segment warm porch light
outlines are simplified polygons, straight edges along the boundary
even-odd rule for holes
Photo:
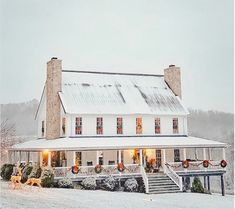
[[[48,154],[49,150],[47,149],[45,150],[43,150],[43,154]]]

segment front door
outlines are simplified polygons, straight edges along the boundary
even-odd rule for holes
[[[161,151],[162,150],[158,149],[156,151],[156,167],[159,168],[161,167]]]

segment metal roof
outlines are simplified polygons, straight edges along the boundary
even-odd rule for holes
[[[113,73],[74,71],[62,71],[62,90],[59,94],[61,101],[66,113],[73,114],[146,114],[169,115],[183,115],[188,114],[187,109],[183,105],[180,99],[174,95],[170,88],[166,84],[162,75],[135,74]]]
[[[224,148],[229,146],[227,144],[211,140],[210,140],[188,136],[161,137],[140,137],[136,136],[128,137],[117,137],[90,137],[68,138],[70,137],[56,139],[52,140],[40,139],[29,141],[19,144],[14,145],[8,150],[31,151],[41,151],[46,149],[49,150],[69,150],[73,151],[78,150],[82,151],[95,150],[107,150],[130,149],[142,148],[145,149],[157,149],[188,148]]]

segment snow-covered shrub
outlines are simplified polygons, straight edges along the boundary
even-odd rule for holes
[[[41,185],[44,187],[52,187],[54,184],[54,173],[52,169],[50,168],[44,168],[42,172],[41,179],[42,181]]]
[[[204,189],[202,184],[199,178],[197,177],[195,177],[192,183],[192,185],[191,192],[200,193],[204,193]]]
[[[24,183],[27,181],[28,177],[30,174],[33,168],[31,165],[27,165],[23,168],[22,173],[22,175],[21,182]]]
[[[9,181],[13,172],[13,169],[14,165],[12,164],[4,164],[1,168],[1,174],[0,174],[3,179],[4,180]]]
[[[115,177],[112,176],[107,176],[109,177],[105,178],[102,184],[102,188],[109,191],[114,191],[116,189],[117,185],[117,180],[113,178]]]
[[[59,188],[73,188],[73,184],[71,179],[66,177],[64,178],[59,180],[58,185]]]
[[[34,167],[33,165],[33,168],[31,172],[28,177],[29,178],[40,178],[42,171],[42,170],[39,165],[35,165]]]
[[[83,180],[81,184],[83,187],[84,188],[90,190],[95,190],[97,186],[96,181],[96,179],[92,177],[88,177],[84,179]]]
[[[126,180],[124,185],[125,191],[132,192],[137,192],[138,190],[138,183],[135,178],[130,178],[132,179],[128,179]]]

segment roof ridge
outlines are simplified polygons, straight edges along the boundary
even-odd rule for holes
[[[79,71],[75,70],[62,70],[62,72],[66,72],[81,73],[102,74],[117,75],[128,75],[143,76],[152,76],[159,77],[163,77],[164,75],[157,74],[153,74],[137,73],[124,73],[110,72],[94,71],[83,71],[77,70]]]

